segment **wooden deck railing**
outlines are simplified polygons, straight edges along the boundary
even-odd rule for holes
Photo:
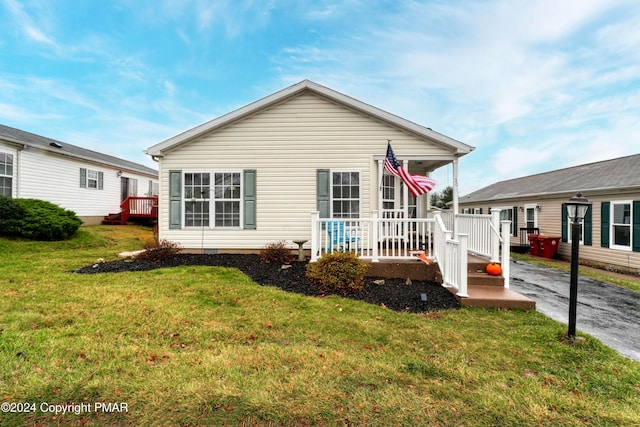
[[[149,218],[153,219],[158,217],[158,196],[151,197],[133,196],[128,196],[121,204],[121,224],[126,224],[127,220],[131,218]]]

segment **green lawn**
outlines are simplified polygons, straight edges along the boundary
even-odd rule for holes
[[[420,314],[396,313],[384,308],[337,297],[311,298],[257,285],[238,271],[215,267],[183,267],[135,273],[80,275],[71,272],[100,258],[114,259],[119,251],[139,249],[152,232],[142,227],[83,227],[73,241],[48,243],[0,239],[0,394],[5,411],[27,402],[28,413],[0,413],[0,425],[296,425],[364,425],[371,426],[462,425],[479,426],[514,425],[640,425],[640,364],[626,359],[588,335],[571,345],[563,339],[566,327],[536,312],[470,309]],[[55,414],[56,405],[68,404],[79,413]]]

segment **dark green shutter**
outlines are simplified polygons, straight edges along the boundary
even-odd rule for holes
[[[87,187],[87,183],[86,179],[87,175],[87,172],[86,168],[80,168],[80,186],[81,188],[85,188]]]
[[[568,242],[568,213],[566,203],[563,203],[561,207],[561,238],[562,242]]]
[[[479,209],[479,214],[482,214],[483,213],[483,209],[481,206]]]
[[[633,223],[632,227],[633,239],[632,248],[634,252],[640,252],[640,200],[635,200],[637,201],[633,201]]]
[[[330,169],[317,169],[317,209],[320,214],[320,218],[329,218],[331,210],[330,209]]]
[[[591,209],[590,207],[585,215],[584,222],[584,235],[583,244],[587,246],[591,246],[592,244],[592,206]]]
[[[243,201],[244,209],[243,229],[256,229],[256,170],[243,170],[244,178],[244,197]]]
[[[169,171],[169,229],[181,229],[181,209],[182,201],[181,197],[182,193],[181,183],[182,173],[181,171],[171,170],[173,171]]]
[[[515,205],[512,209],[512,224],[513,234],[512,232],[513,237],[517,237],[518,235],[518,209]]]
[[[97,189],[99,190],[103,190],[104,184],[104,173],[102,172],[98,172],[98,184]]]
[[[609,247],[610,222],[610,202],[602,202],[601,205],[601,247]]]

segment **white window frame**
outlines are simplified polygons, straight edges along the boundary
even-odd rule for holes
[[[244,194],[244,175],[242,170],[217,170],[211,172],[212,178],[211,184],[213,188],[210,207],[210,218],[213,218],[212,225],[213,228],[229,229],[242,229],[244,214],[243,198]],[[216,174],[237,174],[239,177],[239,193],[238,197],[228,198],[230,197],[224,197],[218,198],[215,193],[216,179]],[[229,202],[238,203],[238,225],[216,225],[217,221],[216,206],[217,202]]]
[[[13,193],[13,183],[14,181],[13,176],[13,172],[15,169],[15,164],[14,157],[13,153],[0,152],[3,156],[5,160],[0,164],[0,178],[8,179],[9,184],[8,189],[9,187],[9,194],[0,194],[5,196],[12,197]],[[11,168],[11,174],[7,171],[9,167]],[[11,160],[10,166],[8,161],[6,160]]]
[[[633,243],[633,200],[619,200],[617,201],[610,201],[610,216],[609,231],[610,241],[609,248],[626,251],[632,251]],[[620,223],[615,223],[615,217],[614,213],[616,205],[629,205],[629,209],[630,215],[628,224]],[[614,227],[619,227],[624,226],[629,228],[629,245],[617,245],[615,242],[615,236]]]
[[[360,170],[346,169],[345,170],[339,169],[334,170],[330,170],[330,201],[331,217],[347,219],[358,219],[362,217],[362,194],[363,190],[362,179],[362,173]],[[353,198],[347,198],[341,197],[337,199],[334,196],[334,188],[333,179],[335,173],[358,173],[358,209],[357,216],[345,217],[344,216],[338,217],[335,216],[334,205],[334,201],[339,200],[357,200]]]
[[[566,213],[567,217],[567,243],[572,243],[572,221],[569,217],[568,212]],[[579,243],[580,245],[584,245],[585,226],[585,222],[584,217],[583,219],[580,223],[580,236]]]
[[[96,190],[98,189],[99,177],[99,172],[96,170],[86,168],[86,188],[89,189]]]
[[[183,209],[182,220],[185,228],[211,228],[211,201],[210,197],[211,189],[211,172],[207,171],[184,171],[182,179],[182,211]],[[209,184],[205,185],[201,184],[196,187],[208,187],[208,191],[204,194],[200,193],[200,197],[195,197],[195,192],[189,196],[187,194],[187,175],[209,175]],[[202,217],[199,219],[203,222],[200,224],[195,224],[196,220],[195,215],[193,219],[188,221],[194,224],[188,224],[187,203],[194,203],[194,213],[196,206],[202,205],[201,213]],[[190,184],[191,188],[195,187],[194,184]],[[204,207],[207,207],[206,213]],[[206,205],[208,202],[208,208]]]

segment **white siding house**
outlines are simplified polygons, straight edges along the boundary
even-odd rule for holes
[[[16,198],[34,198],[48,201],[75,212],[86,224],[99,223],[107,214],[120,211],[120,204],[128,196],[138,196],[157,194],[159,188],[157,171],[142,165],[9,127],[0,125],[0,195]]]
[[[383,167],[387,145],[390,140],[398,160],[413,174],[427,175],[435,169],[452,163],[455,177],[459,158],[474,149],[470,146],[310,81],[305,80],[230,113],[196,127],[151,147],[146,152],[159,162],[160,184],[159,237],[181,244],[184,248],[208,251],[254,251],[269,243],[284,241],[293,248],[295,240],[307,240],[305,248],[311,248],[313,229],[312,213],[317,212],[319,218],[361,219],[386,212],[398,213],[405,218],[427,218],[429,194],[413,199],[399,179],[385,173]]]

